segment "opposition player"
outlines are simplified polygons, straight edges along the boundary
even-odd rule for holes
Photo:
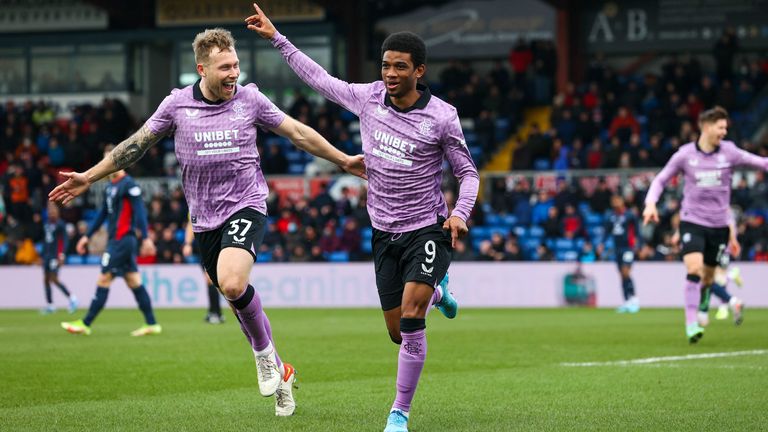
[[[44,283],[46,302],[46,307],[41,310],[41,313],[48,314],[55,312],[56,309],[53,303],[52,296],[51,283],[55,284],[59,289],[68,299],[68,305],[69,313],[75,313],[78,305],[78,301],[75,295],[70,293],[66,287],[59,279],[58,273],[65,260],[65,253],[68,243],[68,238],[65,224],[60,218],[60,211],[58,206],[54,203],[48,203],[47,210],[47,220],[44,224],[43,228],[44,232],[44,239],[41,257],[44,274]]]
[[[634,213],[628,210],[621,195],[616,194],[611,197],[611,204],[612,210],[607,217],[606,226],[607,231],[612,235],[614,242],[615,257],[621,278],[624,302],[616,311],[620,313],[637,313],[639,309],[639,302],[635,293],[635,289],[631,274],[631,267],[634,261],[634,251],[637,229],[637,219]]]
[[[729,209],[732,174],[736,166],[748,166],[764,170],[768,169],[768,158],[763,158],[739,149],[733,142],[724,140],[727,133],[728,121],[727,111],[719,106],[702,112],[699,117],[700,136],[697,141],[683,145],[674,155],[652,182],[646,197],[643,218],[644,223],[655,222],[659,220],[656,204],[663,191],[664,185],[676,174],[683,173],[685,179],[684,196],[681,206],[680,236],[682,243],[682,252],[687,274],[684,286],[685,298],[686,335],[690,343],[695,343],[703,336],[704,328],[696,321],[702,286],[707,288],[713,281],[715,268],[729,241]]]
[[[204,319],[204,321],[210,324],[221,324],[224,320],[221,311],[221,307],[219,299],[219,292],[204,269],[203,270],[204,277],[206,281],[209,304],[207,313]],[[192,250],[194,235],[191,222],[188,222],[185,231],[184,244],[182,250],[183,255],[186,257],[192,256]]]
[[[395,401],[391,408],[385,431],[406,431],[410,407],[426,357],[427,346],[425,317],[433,304],[450,318],[455,317],[457,306],[442,281],[450,264],[452,244],[468,231],[466,222],[476,199],[479,177],[466,145],[455,108],[430,94],[429,89],[417,82],[425,73],[426,49],[423,41],[413,33],[404,32],[390,35],[382,45],[381,81],[364,84],[350,84],[329,75],[323,68],[301,52],[279,33],[255,3],[255,14],[246,19],[249,28],[272,42],[299,77],[322,95],[360,117],[362,142],[369,180],[368,209],[373,227],[372,247],[377,286],[387,328],[393,342],[400,344]],[[448,160],[461,185],[455,210],[449,214],[440,186],[443,158]]]
[[[124,170],[118,170],[109,176],[110,182],[104,191],[103,203],[99,212],[87,231],[86,235],[79,240],[76,249],[79,254],[84,254],[90,237],[107,221],[108,240],[106,249],[101,260],[101,272],[97,280],[96,293],[84,318],[73,322],[62,322],[61,326],[70,333],[90,335],[92,331],[91,325],[106,304],[110,287],[115,277],[121,276],[131,290],[144,317],[145,324],[131,333],[132,337],[159,334],[162,330],[161,326],[156,322],[149,295],[142,283],[141,275],[138,271],[137,262],[139,247],[136,231],[140,230],[142,237],[142,246],[151,252],[155,248],[152,240],[148,237],[146,209],[141,198],[141,189]],[[105,151],[106,158],[112,150],[112,146],[108,146]]]
[[[243,87],[237,83],[241,72],[234,39],[229,31],[218,28],[205,30],[197,35],[193,43],[199,81],[187,87],[173,90],[144,125],[133,135],[124,141],[106,158],[84,173],[64,173],[69,179],[50,193],[51,199],[67,202],[87,190],[92,183],[109,174],[133,164],[152,146],[169,133],[174,133],[176,155],[180,165],[183,188],[189,205],[192,227],[200,246],[203,265],[211,280],[221,291],[234,310],[256,359],[259,390],[263,396],[276,395],[276,415],[292,415],[295,408],[292,392],[295,375],[292,365],[282,363],[275,348],[269,321],[264,313],[260,296],[249,283],[249,276],[265,232],[268,187],[260,166],[260,159],[256,146],[257,127],[269,129],[291,140],[297,147],[335,163],[348,172],[365,178],[365,166],[362,155],[349,156],[336,149],[314,130],[283,113],[252,84]]]
[[[705,287],[702,292],[698,315],[698,322],[702,327],[706,327],[709,323],[709,317],[710,297],[712,293],[721,300],[722,304],[718,309],[716,319],[722,320],[728,318],[729,314],[729,309],[733,310],[734,322],[737,326],[743,322],[743,312],[744,306],[742,300],[728,293],[727,286],[730,280],[734,280],[737,285],[741,287],[742,282],[739,269],[734,267],[729,271],[731,256],[740,256],[741,252],[741,246],[737,238],[737,232],[735,221],[732,216],[729,222],[729,241],[727,249],[722,255],[715,270],[713,282],[709,288]]]

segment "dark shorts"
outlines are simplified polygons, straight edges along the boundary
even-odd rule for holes
[[[110,240],[107,245],[107,249],[102,256],[101,263],[101,274],[110,273],[114,276],[123,276],[128,273],[137,272],[138,240],[134,235],[129,235],[119,240]]]
[[[719,266],[722,255],[726,252],[726,248],[729,240],[729,227],[724,227],[712,228],[699,225],[688,222],[681,221],[680,226],[680,237],[682,245],[682,255],[684,256],[690,253],[699,252],[703,253],[704,260],[704,264],[711,267]]]
[[[42,261],[43,269],[45,273],[50,273],[57,274],[60,268],[58,259],[55,257],[49,257],[43,256]]]
[[[217,275],[217,264],[221,250],[228,247],[240,248],[250,252],[255,263],[258,252],[263,240],[266,229],[267,219],[265,215],[252,208],[244,208],[231,215],[222,226],[216,229],[195,234],[200,248],[201,260],[203,267],[215,285],[219,286]]]
[[[373,229],[372,242],[372,248],[376,278],[376,282],[382,308],[385,312],[401,305],[405,283],[414,281],[425,283],[434,287],[442,280],[446,273],[450,264],[452,251],[450,233],[442,228],[443,221],[442,217],[438,223],[410,232],[395,234]]]
[[[632,249],[624,248],[620,248],[616,250],[616,255],[615,259],[618,266],[620,268],[624,266],[630,266],[633,264],[635,257],[634,251]]]

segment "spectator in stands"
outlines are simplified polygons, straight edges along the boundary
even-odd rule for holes
[[[735,32],[732,28],[728,28],[720,37],[713,48],[713,55],[715,62],[717,75],[719,79],[723,80],[732,78],[733,72],[733,62],[738,50],[738,40]]]
[[[589,201],[589,204],[592,211],[599,214],[604,214],[610,206],[610,199],[613,194],[604,177],[600,177],[595,191]]]
[[[160,238],[156,243],[156,249],[157,263],[183,263],[182,247],[178,240],[177,240],[174,232],[170,227],[166,227],[162,231]]]
[[[345,251],[349,254],[350,260],[357,261],[364,259],[361,253],[361,241],[362,239],[357,221],[353,218],[347,218],[344,224],[342,233],[339,242],[338,250]]]
[[[573,204],[569,203],[565,207],[563,216],[562,217],[562,232],[564,237],[573,239],[583,237],[585,235],[582,218],[581,217],[576,210],[576,208]]]
[[[499,251],[495,250],[490,240],[484,240],[480,242],[479,250],[479,254],[477,258],[481,261],[502,261],[504,258],[504,253]]]
[[[525,260],[521,250],[518,239],[514,234],[510,234],[506,240],[504,244],[504,261],[520,261]]]
[[[611,138],[618,137],[621,142],[628,142],[631,134],[640,134],[640,126],[637,120],[626,106],[620,106],[618,112],[611,122],[609,129],[609,135]]]
[[[518,87],[522,87],[524,82],[527,71],[533,60],[533,53],[527,42],[523,38],[519,38],[512,49],[509,56],[509,62],[514,73],[515,82]]]
[[[541,225],[544,230],[546,239],[553,239],[562,237],[563,233],[562,228],[562,223],[560,217],[560,213],[556,205],[548,208],[547,218],[543,221]]]

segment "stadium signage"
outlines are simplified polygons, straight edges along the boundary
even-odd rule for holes
[[[418,33],[424,40],[428,48],[430,58],[443,59],[459,57],[466,58],[491,58],[508,56],[511,45],[519,38],[552,40],[555,36],[555,27],[556,17],[554,8],[539,0],[523,0],[517,1],[491,0],[489,1],[467,1],[451,2],[442,7],[423,7],[413,12],[381,20],[376,25],[376,30],[385,34],[406,30]]]
[[[242,23],[243,17],[251,15],[253,11],[252,2],[236,0],[202,0],[191,2],[184,0],[158,0],[156,8],[156,22],[158,27],[169,26],[177,26],[218,23]],[[270,18],[274,21],[308,21],[322,20],[325,16],[325,9],[308,0],[259,0],[259,6],[270,12]]]
[[[16,0],[0,7],[0,33],[31,32],[35,31],[42,32],[106,29],[108,25],[108,14],[103,10],[83,2],[73,0],[66,2],[51,0]]]
[[[704,2],[697,0],[680,0],[672,1],[660,0],[648,1],[630,0],[621,2],[615,1],[590,3],[582,12],[581,23],[581,33],[585,39],[587,49],[594,52],[599,51],[607,53],[633,53],[649,51],[675,52],[681,50],[709,51],[724,32],[729,28],[735,29],[741,47],[754,49],[768,47],[768,4],[764,1],[730,1]]]

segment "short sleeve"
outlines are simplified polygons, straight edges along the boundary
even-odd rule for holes
[[[151,132],[157,135],[164,134],[175,127],[173,114],[174,112],[174,101],[175,97],[173,93],[165,98],[145,124],[149,128]]]
[[[286,114],[277,107],[274,103],[258,90],[255,90],[255,119],[254,123],[268,129],[273,129],[278,127],[284,121]]]

